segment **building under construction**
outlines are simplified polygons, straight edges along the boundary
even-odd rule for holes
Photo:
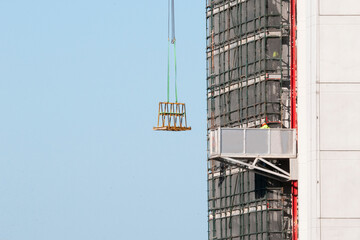
[[[357,122],[360,117],[360,82],[357,73],[359,45],[355,41],[360,34],[360,1],[345,0],[340,8],[335,0],[326,0],[206,0],[207,46],[207,102],[208,158],[208,239],[261,240],[300,239],[304,240],[319,239],[333,240],[342,239],[360,239],[360,209],[358,201],[359,194],[353,190],[360,187],[358,172],[360,165],[360,133]]]
[[[271,156],[268,151],[266,159],[261,149],[270,142],[262,142],[260,138],[267,138],[277,129],[289,129],[291,124],[291,21],[290,2],[285,0],[243,0],[239,1],[209,0],[206,8],[207,30],[207,83],[209,146],[208,177],[208,201],[209,239],[292,239],[293,230],[292,187],[290,173],[290,165],[289,156]],[[245,141],[249,142],[250,138],[254,138],[255,149],[245,149],[237,151],[235,142],[240,143]],[[265,123],[270,126],[270,130],[257,129],[256,132],[235,130],[259,128]],[[279,134],[288,132],[279,130]]]

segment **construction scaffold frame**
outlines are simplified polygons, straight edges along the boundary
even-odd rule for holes
[[[290,0],[207,0],[206,7],[207,31],[207,109],[208,131],[221,127],[240,128],[258,128],[265,122],[271,123],[270,128],[291,128],[291,90],[290,86],[291,64],[290,38],[291,32]],[[225,158],[218,158],[208,159],[208,179],[209,239],[258,240],[293,239],[292,204],[292,195],[289,171],[289,166],[279,166],[275,159],[269,160],[262,158],[247,159]]]
[[[228,126],[259,127],[263,121],[277,122],[279,127],[290,127],[290,116],[289,112],[290,106],[289,98],[290,70],[289,64],[290,60],[289,43],[290,30],[289,21],[288,1],[280,0],[236,0],[234,1],[208,1],[207,10],[207,71],[208,101],[208,128],[212,128]]]
[[[219,240],[232,239],[238,240],[243,239],[249,240],[256,239],[262,240],[273,239],[291,239],[291,203],[290,192],[285,192],[285,187],[267,187],[262,176],[250,171],[245,171],[244,169],[233,167],[225,167],[225,165],[220,165],[218,169],[209,172],[208,185],[209,239],[215,239]]]

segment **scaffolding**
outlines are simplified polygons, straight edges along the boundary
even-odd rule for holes
[[[290,82],[289,73],[290,75],[289,62],[290,58],[289,45],[290,28],[289,23],[289,2],[282,0],[258,0],[212,1],[208,0],[207,7],[207,60],[208,128],[212,128],[228,126],[253,127],[258,127],[265,121],[278,123],[277,127],[289,127],[290,121],[289,109],[290,105],[288,96]]]
[[[270,122],[272,128],[290,128],[290,23],[289,0],[207,0],[206,10],[207,28],[207,113],[208,131],[225,127],[248,128],[259,128],[263,122]],[[292,239],[292,216],[291,183],[273,179],[255,170],[251,171],[232,165],[225,161],[208,158],[208,211],[209,239],[259,240]]]
[[[219,240],[224,239],[245,240],[270,240],[291,239],[291,203],[290,192],[286,192],[289,187],[268,187],[272,185],[278,185],[275,180],[271,180],[255,173],[238,168],[230,167],[221,164],[217,170],[209,173],[208,184],[209,239],[215,239]]]

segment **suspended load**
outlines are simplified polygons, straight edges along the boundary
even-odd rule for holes
[[[174,6],[174,0],[169,0],[168,11],[168,57],[167,80],[167,101],[159,103],[158,115],[158,119],[157,126],[152,128],[153,130],[162,131],[184,131],[191,130],[191,127],[187,126],[186,114],[186,110],[185,103],[178,103],[177,86],[177,73],[176,50],[175,25]],[[174,47],[174,54],[175,76],[175,102],[170,102],[170,87],[169,89],[170,81],[170,47],[172,44]],[[170,41],[170,28],[172,33],[172,37]],[[171,26],[170,23],[170,18],[171,20]]]
[[[191,127],[187,127],[186,114],[186,110],[185,105],[186,104],[182,103],[181,103],[159,102],[159,107],[158,122],[157,127],[152,128],[155,130],[172,131],[182,131],[191,130]]]

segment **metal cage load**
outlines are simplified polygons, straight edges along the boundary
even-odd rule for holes
[[[184,103],[175,103],[165,102],[161,102],[159,103],[159,107],[158,120],[157,127],[153,127],[153,130],[162,131],[183,131],[192,130],[190,129],[192,128],[187,126],[186,114],[186,108]]]
[[[168,52],[167,75],[167,101],[159,103],[158,119],[157,126],[152,128],[153,130],[160,131],[184,131],[191,130],[191,127],[187,127],[186,112],[185,103],[178,103],[177,84],[177,72],[176,49],[175,26],[175,11],[174,0],[169,0],[168,11]],[[174,81],[175,91],[175,102],[170,102],[170,46],[173,45],[174,51],[174,63],[175,77]]]

